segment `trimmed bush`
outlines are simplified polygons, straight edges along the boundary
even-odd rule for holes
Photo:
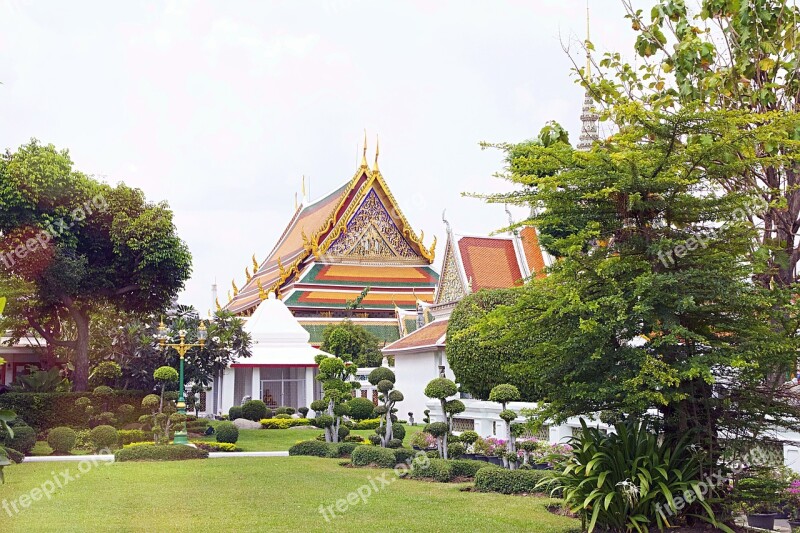
[[[505,494],[535,493],[537,484],[550,474],[546,471],[540,470],[508,470],[496,467],[480,468],[475,475],[475,486],[476,490],[484,492],[497,492]]]
[[[118,416],[118,419],[121,424],[125,424],[129,423],[133,421],[135,416],[136,410],[134,406],[129,404],[122,404],[117,408],[116,412]]]
[[[73,429],[66,427],[57,427],[50,430],[47,437],[47,443],[52,448],[54,453],[59,454],[69,454],[74,448],[76,443],[77,435]]]
[[[403,442],[399,439],[392,438],[394,439],[390,439],[386,444],[386,447],[396,449],[402,447]]]
[[[301,416],[303,418],[307,418],[308,412],[309,412],[309,408],[307,407],[300,407],[299,409],[298,407],[298,412]]]
[[[461,442],[455,442],[451,443],[448,443],[448,458],[457,459],[463,455],[466,451],[466,446]]]
[[[275,414],[274,417],[276,419],[292,419],[291,415],[284,413],[277,413],[279,414]]]
[[[289,450],[289,456],[306,456],[327,457],[331,457],[332,450],[328,443],[315,440],[311,440],[307,441],[303,441],[295,444]]]
[[[461,433],[459,437],[460,441],[468,445],[472,444],[477,441],[480,437],[478,433],[474,431],[468,430]]]
[[[283,419],[264,419],[260,420],[262,429],[287,429],[291,427],[313,425],[311,420],[307,419],[293,419],[291,417]]]
[[[8,459],[14,463],[18,464],[23,462],[25,458],[25,455],[18,451],[12,448],[6,447],[0,447],[0,452],[5,451],[6,455],[7,455]]]
[[[372,430],[377,429],[380,425],[380,418],[370,419],[362,420],[357,422],[353,425],[352,429],[357,430]]]
[[[213,442],[197,441],[189,441],[200,449],[211,452],[237,452],[242,450],[234,444],[226,443]]]
[[[243,418],[243,408],[240,406],[232,406],[229,410],[229,420],[233,421],[234,420],[238,419]]]
[[[23,423],[17,422],[12,426],[15,437],[11,438],[6,434],[3,443],[6,448],[12,448],[28,456],[36,444],[36,431],[29,426]]]
[[[396,464],[404,463],[409,465],[409,461],[415,457],[417,452],[412,449],[399,447],[401,448],[392,449],[395,455]]]
[[[138,443],[138,445],[132,445],[119,450],[115,454],[115,461],[121,462],[130,461],[171,461],[208,458],[208,452],[204,450],[182,445],[157,445],[150,443]]]
[[[351,455],[355,448],[360,445],[359,443],[350,441],[351,442],[341,442],[337,444],[337,456],[340,457],[347,456]]]
[[[242,417],[252,421],[258,421],[265,418],[268,410],[266,404],[260,400],[249,400],[242,405]]]
[[[145,442],[150,440],[150,437],[142,430],[118,430],[118,443],[120,447],[136,442]]]
[[[431,459],[428,461],[420,461],[412,463],[412,469],[410,475],[412,479],[428,479],[444,483],[449,482],[454,476],[451,463],[450,461],[441,459]]]
[[[396,456],[394,450],[383,448],[376,446],[357,446],[352,452],[352,464],[356,466],[369,466],[374,465],[383,468],[393,468],[396,464]]]
[[[100,425],[91,430],[90,436],[90,440],[95,451],[99,451],[103,449],[111,449],[117,447],[118,439],[119,439],[118,432],[113,426],[105,425]]]
[[[239,429],[231,422],[222,422],[217,425],[215,433],[217,442],[234,444],[238,441],[239,435]]]
[[[474,478],[478,471],[484,468],[494,466],[484,461],[470,460],[450,460],[452,471],[454,477],[463,477]]]
[[[372,416],[375,406],[371,400],[364,398],[356,397],[347,402],[349,410],[349,416],[354,420],[359,421],[368,419]]]
[[[273,410],[268,408],[267,408],[265,416],[262,418],[269,419],[273,418],[275,414]]]

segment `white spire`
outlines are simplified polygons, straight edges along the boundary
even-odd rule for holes
[[[584,101],[580,118],[582,123],[581,132],[577,149],[583,151],[588,151],[592,146],[595,141],[599,139],[598,126],[599,116],[594,106],[594,102],[588,89],[585,94]],[[587,0],[587,18],[586,41],[585,45],[586,49],[586,66],[585,73],[588,82],[591,80],[591,67],[589,21],[589,8]]]

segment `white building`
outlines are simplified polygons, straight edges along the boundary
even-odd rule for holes
[[[241,404],[244,398],[261,399],[271,408],[286,406],[297,408],[310,406],[311,402],[322,397],[321,384],[315,379],[319,369],[314,359],[318,354],[331,355],[309,345],[310,333],[302,327],[283,302],[270,293],[268,297],[262,300],[252,315],[248,318],[244,328],[252,337],[252,357],[235,360],[223,373],[220,379],[215,380],[215,387],[211,393],[213,409],[216,414],[225,414],[233,406]]]

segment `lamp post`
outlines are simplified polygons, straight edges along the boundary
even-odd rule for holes
[[[167,343],[169,336],[162,319],[156,336],[162,349],[167,348],[174,348],[178,353],[180,357],[179,372],[179,397],[176,405],[177,409],[180,414],[186,415],[186,405],[184,391],[184,357],[190,348],[197,347],[203,348],[207,337],[207,330],[203,321],[200,322],[197,333],[198,343],[185,343],[186,330],[181,330],[178,332],[180,339],[180,343]],[[174,437],[173,444],[189,445],[185,421],[181,431],[176,431]]]

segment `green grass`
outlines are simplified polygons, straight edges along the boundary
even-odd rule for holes
[[[25,463],[5,468],[7,484],[0,486],[0,527],[3,532],[74,532],[97,531],[141,532],[222,530],[229,531],[443,531],[485,531],[562,533],[578,531],[579,521],[553,515],[544,508],[551,500],[541,498],[462,492],[458,485],[397,480],[368,498],[365,504],[359,501],[331,523],[326,523],[318,507],[332,505],[384,473],[391,479],[391,470],[356,469],[340,467],[337,460],[302,457],[235,458],[162,463],[119,463],[93,468],[55,493],[51,500],[42,499],[10,518],[2,508],[3,501],[13,501],[50,479],[54,470],[60,472],[68,467],[73,476],[79,466],[74,463]]]
[[[290,429],[281,430],[264,430],[260,429],[248,430],[240,430],[237,444],[244,452],[259,451],[287,451],[291,446],[300,441],[314,439],[323,432],[318,429]],[[406,436],[404,442],[406,446],[410,446],[410,439],[413,434],[420,431],[423,426],[406,426]],[[374,434],[374,430],[357,430],[350,433],[366,437],[366,436]],[[211,435],[198,440],[216,442],[215,436]]]

